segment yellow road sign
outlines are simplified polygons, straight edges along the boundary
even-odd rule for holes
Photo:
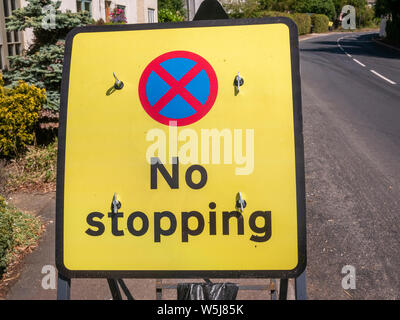
[[[291,20],[284,18],[206,21],[185,23],[91,27],[74,29],[67,38],[61,100],[57,191],[57,265],[60,272],[69,277],[129,276],[135,277],[293,277],[304,271],[306,261],[305,230],[304,169],[297,28]]]

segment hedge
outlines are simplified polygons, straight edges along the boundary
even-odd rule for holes
[[[311,16],[311,20],[313,27],[313,32],[316,33],[323,33],[328,31],[329,29],[329,19],[326,15],[322,14],[314,14]]]
[[[291,19],[296,23],[298,30],[298,35],[302,35],[310,33],[311,29],[311,18],[308,14],[300,13],[288,14],[290,13],[271,11],[262,11],[262,12],[261,16],[266,17],[287,17]]]
[[[307,34],[311,32],[311,19],[310,15],[303,13],[294,13],[292,18],[295,22],[297,24],[298,30],[299,35],[302,35]]]

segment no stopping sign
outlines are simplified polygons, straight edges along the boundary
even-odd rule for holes
[[[192,52],[184,51],[173,51],[161,55],[150,62],[143,72],[139,84],[139,97],[144,110],[155,120],[166,125],[172,125],[183,126],[191,124],[199,120],[205,116],[211,108],[216,100],[218,89],[218,83],[216,74],[209,62],[199,55]]]

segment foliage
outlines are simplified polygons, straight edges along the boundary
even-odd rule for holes
[[[21,150],[34,141],[35,135],[35,130],[39,116],[39,112],[42,106],[45,102],[45,90],[30,86],[26,83],[22,81],[13,89],[7,89],[2,86],[2,81],[0,77],[0,156],[11,156],[16,154]]]
[[[390,43],[397,45],[400,45],[400,20],[388,20],[386,26],[386,36]]]
[[[313,27],[313,32],[318,33],[323,33],[328,31],[329,29],[329,19],[326,15],[320,14],[314,14],[311,16],[311,20]]]
[[[378,17],[390,15],[393,20],[400,20],[400,5],[399,0],[377,0],[375,6],[375,13],[376,17]]]
[[[296,23],[298,30],[298,34],[301,35],[305,34],[310,33],[311,27],[311,18],[308,14],[300,13],[288,14],[290,13],[271,11],[263,11],[262,14],[263,17],[287,17],[291,19]]]
[[[296,24],[298,28],[298,34],[301,35],[307,34],[311,32],[311,19],[310,15],[303,13],[295,13],[291,15],[291,17],[294,21]]]
[[[7,266],[7,253],[12,246],[12,224],[13,222],[11,214],[6,214],[7,210],[7,206],[4,198],[0,195],[0,275],[3,274]]]
[[[177,22],[184,21],[185,18],[184,17],[179,11],[175,11],[175,12],[170,9],[163,8],[163,9],[158,10],[158,22],[162,23],[163,22]]]
[[[229,2],[227,2],[223,4],[223,6],[230,18],[238,19],[239,18],[254,18],[261,17],[262,15],[261,7],[258,1],[259,0],[248,0],[244,1],[240,0],[232,0]]]
[[[159,12],[164,9],[176,14],[181,17],[185,17],[186,12],[184,6],[184,0],[158,0],[158,8]],[[158,21],[161,22],[168,22],[166,21]],[[175,21],[173,20],[167,20],[170,21]],[[178,20],[176,21],[180,21],[182,20]]]
[[[400,5],[399,0],[377,0],[375,7],[375,13],[376,17],[382,17],[386,16],[391,19],[387,21],[386,28],[386,37],[389,42],[396,45],[400,45]]]
[[[292,10],[295,0],[259,0],[260,8],[264,10],[271,11],[287,12]]]
[[[362,11],[360,16],[359,19],[361,26],[366,27],[374,27],[378,25],[379,25],[379,19],[376,19],[374,9],[369,7],[365,7]]]
[[[110,22],[113,24],[123,24],[127,23],[127,18],[126,18],[123,10],[122,9],[114,8],[112,12],[110,14]]]
[[[356,15],[358,11],[359,12],[360,12],[365,8],[367,4],[367,0],[333,0],[337,17],[340,15],[342,9],[345,5],[349,5],[353,6],[356,10]]]
[[[8,266],[12,261],[16,254],[35,244],[39,237],[41,232],[41,224],[38,218],[18,211],[8,205],[4,198],[0,194],[0,276],[6,271]]]
[[[42,0],[27,0],[27,5],[14,11],[6,23],[8,31],[18,30],[22,31],[28,28],[32,28],[34,36],[34,40],[29,50],[20,56],[10,57],[10,70],[3,74],[8,86],[14,86],[19,80],[23,80],[39,88],[46,88],[47,102],[43,107],[48,110],[58,111],[59,104],[64,48],[64,40],[68,32],[75,27],[87,25],[93,22],[88,12],[84,12],[73,13],[69,11],[63,13],[59,9],[62,1]],[[43,24],[43,21],[50,22],[47,18],[48,12],[42,9],[51,4],[54,8],[55,19],[55,23],[50,29],[48,24]]]
[[[12,160],[6,167],[8,174],[6,177],[5,189],[9,192],[32,190],[38,190],[42,192],[55,191],[56,181],[57,151],[57,139],[46,146],[29,146],[25,156]]]
[[[32,28],[35,39],[30,51],[36,52],[41,46],[49,44],[55,44],[60,39],[64,39],[69,31],[75,27],[87,25],[93,22],[88,12],[84,11],[76,13],[72,13],[71,11],[63,12],[59,10],[61,4],[60,0],[56,1],[50,0],[28,0],[27,5],[12,12],[12,15],[7,20],[6,24],[8,32],[17,30],[22,31],[28,28]],[[48,17],[50,11],[43,10],[48,5],[52,5],[54,9],[55,19],[54,25],[48,25],[52,22]],[[43,24],[44,20],[48,24]]]
[[[4,78],[10,86],[16,86],[21,79],[39,88],[46,89],[47,103],[44,107],[49,110],[57,111],[59,107],[60,91],[60,87],[62,76],[62,72],[64,52],[64,41],[58,41],[56,44],[44,45],[34,54],[24,54],[20,56],[9,57],[12,68],[11,72],[5,72]]]
[[[324,14],[330,18],[330,19],[334,19],[336,15],[335,6],[332,0],[296,0],[292,8],[295,12],[306,13],[311,13]]]
[[[376,24],[376,20],[374,20],[374,9],[367,6],[367,0],[332,0],[334,1],[337,17],[340,15],[342,8],[346,5],[350,5],[354,7],[356,12],[356,23],[358,27],[364,27],[373,26]]]
[[[292,14],[284,12],[272,11],[262,11],[261,16],[264,17],[287,17],[292,19],[293,21],[293,17]]]

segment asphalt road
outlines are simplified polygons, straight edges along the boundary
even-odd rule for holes
[[[367,33],[343,33],[308,39],[300,43],[306,177],[308,245],[308,264],[307,273],[309,299],[400,299],[400,202],[400,52],[370,41],[377,34]],[[343,290],[342,285],[342,269],[346,264],[355,267],[356,289]]]

